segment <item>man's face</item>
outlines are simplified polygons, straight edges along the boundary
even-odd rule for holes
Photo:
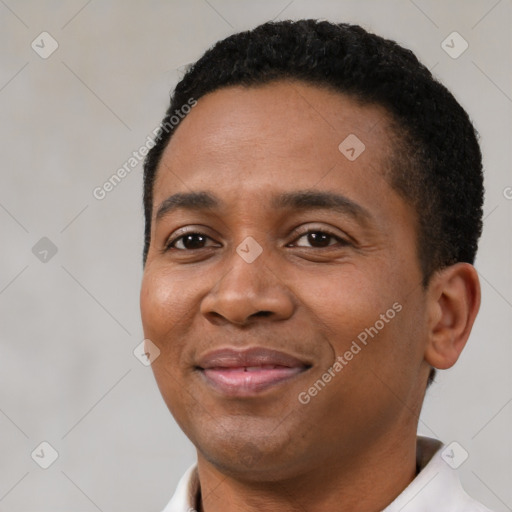
[[[153,226],[141,293],[141,308],[145,336],[159,348],[161,354],[152,365],[163,398],[182,429],[197,447],[199,457],[225,471],[257,478],[282,478],[325,463],[342,464],[344,458],[378,444],[380,436],[411,428],[416,422],[429,368],[423,358],[427,328],[426,307],[416,244],[417,233],[415,212],[390,186],[384,176],[392,151],[385,112],[378,107],[362,106],[336,92],[296,82],[279,82],[255,88],[227,87],[201,98],[175,132],[161,159],[154,189]],[[204,193],[212,197],[191,202],[190,193]]]

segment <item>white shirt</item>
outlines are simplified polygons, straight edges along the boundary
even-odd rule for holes
[[[386,507],[382,512],[491,512],[488,508],[471,498],[462,488],[457,471],[451,468],[441,456],[444,447],[442,443],[437,440],[419,436],[417,440],[417,465],[421,469],[416,477],[391,504]],[[199,482],[197,472],[197,466],[194,465],[188,469],[179,482],[174,495],[162,512],[194,512],[199,490]]]

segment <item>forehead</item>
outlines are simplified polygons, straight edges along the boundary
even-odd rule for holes
[[[171,188],[181,191],[192,188],[206,188],[251,187],[255,193],[259,189],[277,189],[295,186],[303,189],[313,187],[326,177],[348,181],[373,182],[381,180],[385,164],[391,154],[388,117],[384,108],[372,105],[362,105],[352,98],[327,88],[295,81],[279,81],[259,86],[223,88],[200,98],[197,104],[176,129],[161,158],[155,184],[154,197],[157,204],[159,194],[167,194]]]

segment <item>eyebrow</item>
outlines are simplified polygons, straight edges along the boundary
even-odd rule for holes
[[[331,210],[342,214],[351,216],[357,220],[368,222],[372,217],[371,213],[365,208],[345,196],[331,192],[307,190],[303,190],[280,194],[272,199],[272,206],[276,209],[287,209],[299,210],[320,209]]]
[[[306,190],[300,190],[278,194],[271,199],[271,206],[275,209],[286,209],[303,211],[313,209],[322,209],[334,211],[350,216],[361,222],[367,222],[373,218],[368,210],[345,196],[331,192]],[[160,204],[156,213],[156,221],[178,209],[197,210],[216,210],[223,204],[215,195],[205,191],[200,192],[176,193],[166,199]]]
[[[212,210],[220,206],[220,201],[213,195],[207,192],[191,192],[189,193],[177,193],[164,200],[160,205],[156,213],[156,220],[159,220],[166,215],[178,209],[199,210]]]

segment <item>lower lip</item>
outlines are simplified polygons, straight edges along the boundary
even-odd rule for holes
[[[216,389],[226,395],[231,396],[250,396],[286,381],[303,372],[307,368],[299,367],[290,368],[288,367],[278,367],[280,368],[251,370],[247,371],[243,368],[218,368],[204,369],[201,371],[205,378]]]

